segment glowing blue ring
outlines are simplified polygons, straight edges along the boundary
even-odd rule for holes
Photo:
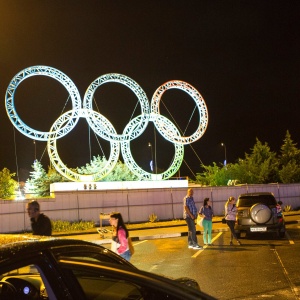
[[[77,110],[81,108],[81,100],[79,92],[77,88],[73,82],[70,78],[60,71],[51,67],[43,66],[33,66],[23,70],[13,77],[7,89],[6,94],[6,110],[9,118],[15,127],[22,133],[26,136],[30,138],[35,140],[46,141],[51,138],[55,136],[58,138],[62,137],[70,131],[78,122],[78,118],[77,117],[74,123],[74,117],[78,114]],[[60,132],[44,132],[33,129],[25,124],[20,118],[17,113],[14,104],[14,95],[17,88],[22,81],[29,77],[37,76],[40,75],[47,76],[56,80],[62,84],[67,90],[71,98],[73,108],[71,121],[66,123],[62,128],[61,126]],[[68,128],[68,130],[64,129]]]

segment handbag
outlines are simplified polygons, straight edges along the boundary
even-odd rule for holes
[[[203,227],[203,217],[199,214],[198,214],[196,223],[198,224],[196,225],[200,225],[198,226]]]
[[[135,250],[134,249],[134,245],[133,247],[132,241],[130,237],[128,237],[128,244],[129,250],[132,256],[134,254]]]

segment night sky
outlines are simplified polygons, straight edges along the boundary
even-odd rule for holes
[[[18,171],[22,181],[24,170],[30,170],[35,158],[41,161],[46,170],[49,164],[46,142],[34,142],[14,128],[7,115],[5,107],[5,92],[12,78],[23,69],[37,65],[51,66],[66,74],[77,86],[82,99],[87,88],[97,77],[109,73],[120,73],[128,76],[137,82],[147,94],[149,101],[157,88],[169,80],[182,80],[194,86],[204,98],[208,109],[209,119],[207,130],[201,139],[185,147],[184,161],[177,175],[193,177],[200,169],[201,164],[223,163],[225,149],[220,144],[225,142],[227,153],[227,162],[235,162],[253,147],[257,137],[262,143],[267,142],[273,151],[278,152],[288,129],[293,139],[300,147],[299,123],[300,77],[300,1],[282,0],[217,1],[211,0],[182,1],[156,0],[148,1],[54,0],[1,0],[0,6],[0,92],[2,99],[0,106],[1,141],[0,150],[0,169],[7,168],[12,172]],[[59,82],[44,76],[34,76],[23,81],[16,91],[15,104],[18,115],[30,127],[47,132],[62,112],[71,109],[67,91]],[[93,155],[109,155],[109,143],[101,138],[97,140],[84,119],[80,119],[79,123],[72,132],[58,142],[58,152],[63,162],[70,168],[85,165]],[[99,87],[94,97],[97,105],[93,107],[109,119],[120,134],[133,115],[138,115],[140,111],[133,111],[138,100],[129,89],[116,83],[109,83]],[[156,156],[158,168],[167,169],[175,151],[172,143],[164,141],[151,122],[143,134],[131,143],[132,154],[140,166],[148,172],[151,154],[150,141]],[[188,135],[198,126],[197,115],[192,115],[194,103],[188,95],[178,89],[165,92],[160,112],[175,123]]]

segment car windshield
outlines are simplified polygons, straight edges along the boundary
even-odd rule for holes
[[[237,205],[239,207],[250,207],[257,203],[261,203],[266,205],[269,206],[276,205],[276,201],[273,195],[263,195],[253,196],[248,195],[250,196],[243,196],[238,198]]]

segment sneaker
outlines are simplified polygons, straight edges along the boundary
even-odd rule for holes
[[[211,243],[207,245],[212,246],[213,246],[213,243]]]
[[[230,241],[230,245],[233,245],[233,243],[234,242]]]
[[[200,250],[204,248],[199,245],[195,245],[194,247],[193,245],[193,249]]]
[[[190,249],[193,248],[193,245],[188,245],[189,250]]]
[[[240,245],[241,245],[240,241],[238,240],[237,239],[237,244]]]

